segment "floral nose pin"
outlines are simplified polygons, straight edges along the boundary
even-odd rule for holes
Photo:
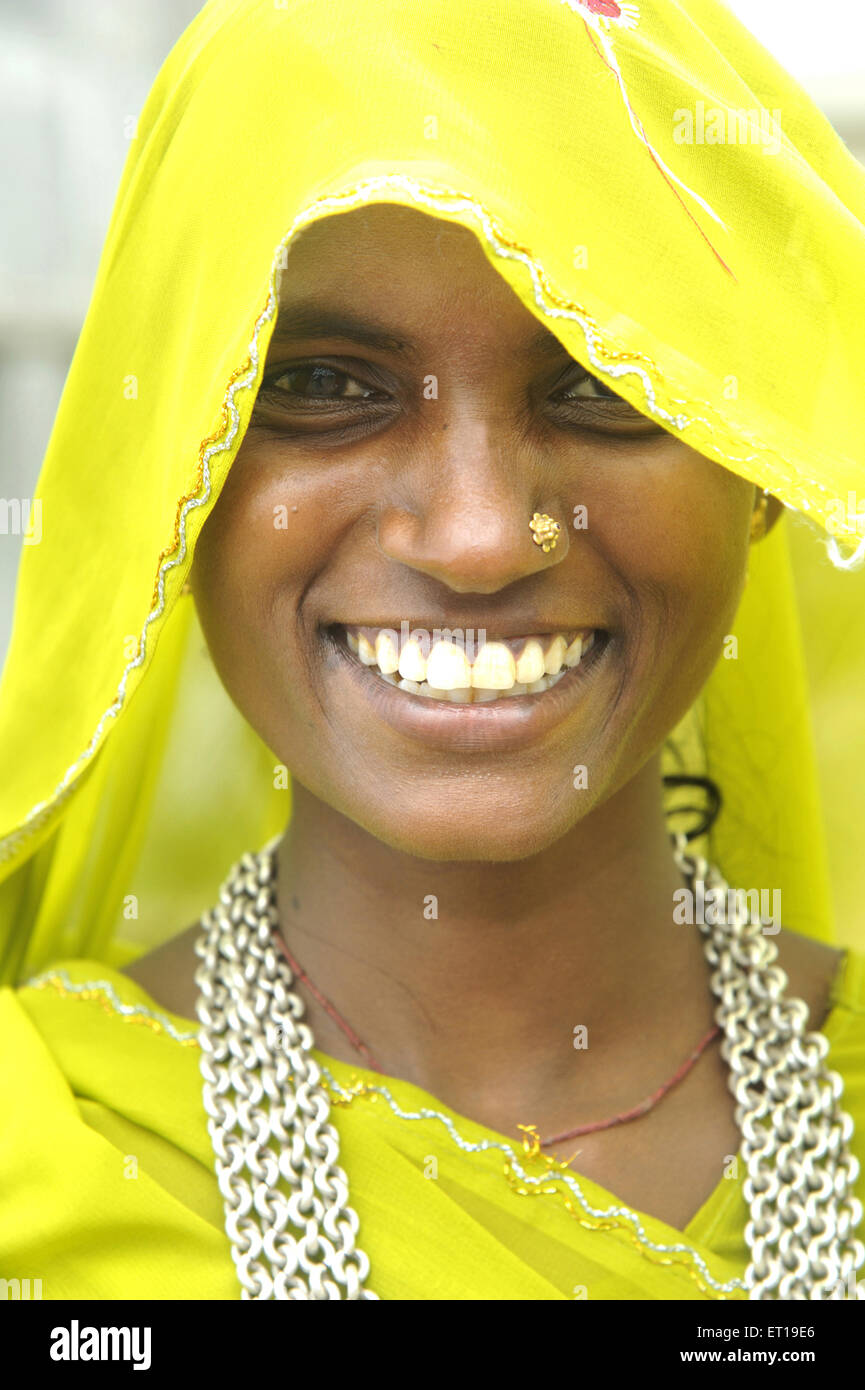
[[[555,548],[561,528],[559,524],[546,514],[535,512],[529,524],[533,535],[534,542],[546,553]]]

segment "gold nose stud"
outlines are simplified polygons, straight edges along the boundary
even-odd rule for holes
[[[534,543],[541,547],[543,553],[548,553],[555,548],[561,529],[560,525],[548,515],[535,512],[529,523]]]

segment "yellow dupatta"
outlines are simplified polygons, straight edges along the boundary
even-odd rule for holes
[[[821,529],[836,564],[859,561],[860,524],[839,503],[864,489],[865,175],[801,90],[716,0],[619,5],[610,0],[330,0],[325,21],[319,0],[211,0],[170,53],[142,113],[36,495],[42,507],[43,540],[23,552],[11,645],[0,688],[0,962],[3,982],[20,982],[59,958],[85,957],[114,969],[173,935],[213,902],[230,863],[283,829],[291,798],[273,782],[273,757],[233,707],[206,659],[193,605],[179,598],[198,536],[242,441],[274,325],[281,250],[310,221],[373,201],[404,203],[467,227],[525,306],[597,377],[700,452],[770,491]],[[789,927],[829,940],[833,934],[797,618],[783,523],[752,551],[750,580],[736,623],[740,660],[720,664],[676,737],[688,769],[718,781],[728,808],[702,848],[732,882],[779,886]]]
[[[189,676],[203,641],[188,605],[176,603],[198,534],[242,439],[273,324],[280,249],[309,220],[374,199],[410,204],[469,227],[523,303],[608,384],[692,445],[827,527],[837,560],[860,544],[856,518],[840,517],[836,501],[863,489],[865,176],[808,98],[714,0],[620,7],[605,0],[508,0],[492,15],[486,2],[359,0],[332,6],[325,26],[317,3],[215,2],[206,6],[167,59],[144,109],[122,181],[98,277],[38,486],[44,538],[23,552],[11,645],[0,688],[0,912],[3,979],[20,978],[62,952],[124,961],[166,938],[210,903],[229,859],[278,832],[288,815],[286,792],[273,789],[272,760],[204,671],[193,701]],[[782,525],[755,550],[737,626],[741,659],[720,664],[691,720],[703,729],[708,765],[730,803],[707,849],[731,881],[781,887],[789,926],[827,939],[832,932],[795,608]],[[683,115],[697,104],[729,115],[751,110],[753,143],[682,142]],[[206,746],[208,768],[177,807],[170,760]],[[231,829],[226,828],[226,786],[232,786]]]

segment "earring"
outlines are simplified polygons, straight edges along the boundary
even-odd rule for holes
[[[548,515],[535,512],[529,523],[533,540],[546,553],[552,551],[556,546],[561,529],[560,525]]]
[[[768,489],[764,488],[751,516],[750,539],[752,543],[763,538],[767,531]]]

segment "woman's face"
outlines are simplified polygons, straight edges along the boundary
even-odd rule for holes
[[[719,658],[738,604],[746,569],[753,486],[695,452],[596,384],[516,297],[467,230],[408,208],[378,204],[312,224],[289,249],[276,325],[257,405],[240,451],[196,548],[191,584],[206,638],[221,679],[240,711],[307,790],[395,849],[430,859],[511,860],[544,851],[637,774],[691,704]],[[422,631],[405,660],[436,652],[434,695],[403,690],[360,659],[376,649],[387,667],[390,645],[375,630]],[[538,652],[555,671],[574,634],[596,634],[588,652],[548,689],[540,689]],[[534,543],[529,523],[536,511],[560,524],[558,544],[546,554]],[[513,679],[536,692],[505,695],[500,683]],[[444,695],[448,678],[476,683]]]

